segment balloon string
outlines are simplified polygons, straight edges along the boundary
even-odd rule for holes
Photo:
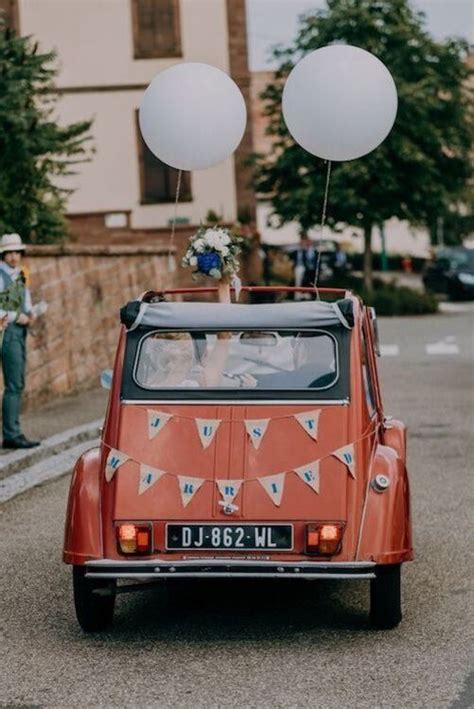
[[[320,229],[317,250],[317,257],[314,278],[314,286],[317,295],[317,299],[320,300],[319,291],[317,286],[319,277],[321,257],[321,245],[324,227],[326,219],[326,215],[328,199],[331,170],[331,161],[328,159],[327,166],[327,171],[325,188]]]
[[[171,254],[174,244],[177,215],[177,214],[181,182],[182,170],[179,170],[178,173],[176,191],[175,196],[174,209],[171,232],[170,236],[168,254],[168,263],[171,258]]]

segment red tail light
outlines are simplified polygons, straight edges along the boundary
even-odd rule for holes
[[[324,555],[333,555],[339,552],[341,547],[344,525],[342,522],[332,522],[330,523],[315,523],[307,525],[306,544],[306,553]]]
[[[152,552],[152,527],[150,523],[134,523],[128,522],[119,524],[116,528],[118,544],[120,552],[124,554],[147,554]]]

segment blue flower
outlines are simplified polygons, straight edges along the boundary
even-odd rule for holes
[[[209,276],[210,271],[215,269],[219,270],[221,263],[221,259],[219,255],[215,252],[207,252],[209,253],[198,254],[197,259],[197,265],[199,272]]]

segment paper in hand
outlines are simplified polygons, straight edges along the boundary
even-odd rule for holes
[[[45,314],[48,309],[48,305],[45,301],[41,301],[32,306],[32,314],[36,317],[40,316],[44,314]]]

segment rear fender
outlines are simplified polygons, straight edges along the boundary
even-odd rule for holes
[[[404,459],[400,458],[395,448],[384,445],[378,445],[369,479],[370,483],[368,488],[364,514],[361,525],[359,549],[357,559],[370,560],[380,564],[394,564],[413,559],[408,478]],[[372,484],[377,475],[383,475],[389,479],[389,486],[384,492],[378,492]]]
[[[385,445],[395,450],[398,456],[402,461],[406,461],[406,426],[401,421],[393,419],[385,423],[383,436]]]
[[[100,468],[101,456],[99,448],[94,448],[84,453],[78,460],[74,469],[69,492],[65,528],[63,558],[65,563],[77,565],[83,564],[89,560],[102,558],[102,540],[100,514]]]

